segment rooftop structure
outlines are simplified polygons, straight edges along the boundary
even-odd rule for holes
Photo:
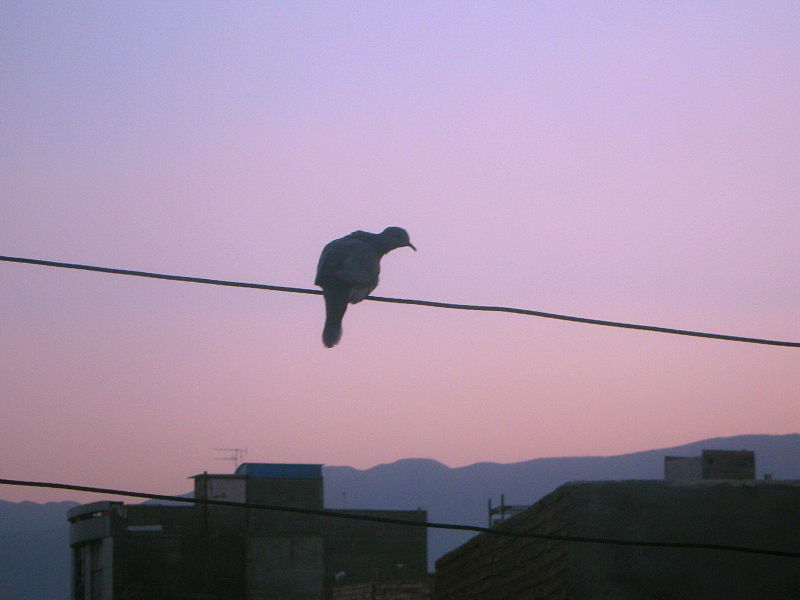
[[[755,479],[755,456],[753,451],[745,450],[736,451],[724,450],[703,450],[701,456],[695,457],[685,457],[665,456],[665,479],[675,481],[734,479],[738,480],[749,479]]]
[[[330,596],[334,583],[355,584],[373,581],[403,581],[427,577],[427,529],[419,527],[403,527],[315,515],[250,508],[200,504],[173,505],[151,504],[126,504],[106,501],[83,505],[69,510],[70,542],[73,554],[73,600],[113,600],[119,598],[157,600],[319,600]],[[193,476],[195,498],[323,510],[323,482],[321,465],[244,463],[232,474],[201,474]],[[426,522],[426,511],[336,510]]]
[[[505,502],[505,495],[501,493],[500,500],[500,504],[497,506],[493,506],[491,498],[488,501],[488,506],[487,510],[488,516],[488,526],[491,528],[501,523],[508,518],[525,510],[530,506],[528,505],[507,505]]]

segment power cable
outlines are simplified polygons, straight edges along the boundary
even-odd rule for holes
[[[748,343],[788,347],[800,347],[800,342],[784,341],[710,333],[655,326],[628,323],[564,315],[525,309],[497,306],[470,305],[421,300],[368,296],[365,300],[460,310],[498,312],[503,312],[603,326],[640,330],[679,335]],[[248,288],[284,292],[321,295],[321,291],[312,289],[220,280],[195,277],[173,275],[62,262],[6,256],[0,256],[1,261],[80,270],[158,279],[222,286]]]
[[[725,551],[796,558],[800,558],[800,552],[785,551],[779,550],[720,544],[629,540],[593,537],[519,532],[503,529],[466,525],[416,521],[387,517],[339,512],[332,510],[323,510],[211,499],[192,498],[68,484],[5,479],[0,479],[0,484],[7,485],[61,489],[86,492],[188,503],[265,510],[390,524],[397,525],[438,529],[466,531],[509,537],[568,542],[588,543],[627,546],[677,548]]]

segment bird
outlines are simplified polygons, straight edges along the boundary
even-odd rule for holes
[[[379,282],[380,260],[385,254],[397,248],[408,247],[416,251],[415,246],[410,241],[407,231],[399,227],[387,227],[380,233],[374,233],[358,230],[328,243],[323,249],[318,263],[315,284],[322,288],[326,311],[326,318],[322,336],[323,344],[328,348],[332,348],[340,341],[342,332],[342,319],[346,311],[348,303],[355,304],[363,300],[375,289]]]

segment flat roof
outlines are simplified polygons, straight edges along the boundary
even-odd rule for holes
[[[236,470],[236,475],[244,475],[249,477],[262,478],[275,478],[318,479],[322,478],[322,464],[274,463],[242,463]]]
[[[242,463],[236,470],[234,474],[216,474],[204,473],[191,476],[192,479],[206,476],[216,478],[240,479],[245,477],[256,478],[301,479],[322,479],[322,464],[290,463]]]

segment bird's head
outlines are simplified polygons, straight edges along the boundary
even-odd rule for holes
[[[409,235],[405,229],[398,227],[386,227],[380,235],[384,244],[391,249],[403,247],[409,247],[416,252],[416,248],[410,241]]]

